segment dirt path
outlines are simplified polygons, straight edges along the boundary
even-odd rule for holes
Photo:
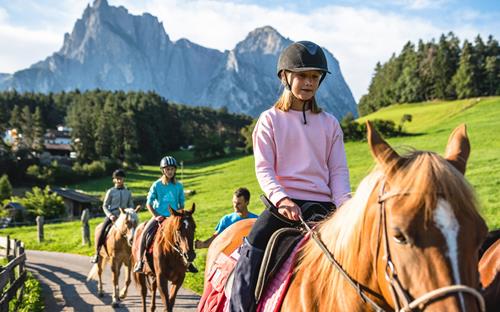
[[[104,295],[101,299],[97,295],[97,281],[86,282],[86,277],[92,265],[89,261],[89,257],[65,253],[36,251],[27,251],[27,267],[41,282],[47,311],[53,312],[62,311],[113,311],[111,307],[111,272],[108,265],[104,273]],[[174,311],[182,312],[195,311],[200,298],[197,294],[185,289],[181,289],[177,297]],[[140,296],[132,280],[127,298],[122,301],[121,307],[113,310],[117,311],[142,311]],[[162,311],[164,307],[157,290],[157,311]],[[120,278],[120,286],[124,284],[123,269]],[[150,301],[148,297],[148,305]]]

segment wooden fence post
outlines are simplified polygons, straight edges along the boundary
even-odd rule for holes
[[[91,245],[90,238],[89,217],[89,209],[87,208],[82,211],[81,219],[82,225],[82,245],[86,245],[90,246]]]
[[[44,217],[42,216],[37,216],[36,219],[38,235],[38,241],[39,243],[43,242],[44,238],[44,233],[43,229],[44,223]]]

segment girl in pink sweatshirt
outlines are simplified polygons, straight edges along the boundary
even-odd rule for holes
[[[229,307],[231,311],[255,311],[257,300],[255,293],[255,286],[264,251],[271,236],[277,229],[297,225],[300,215],[306,220],[323,218],[350,197],[349,175],[344,148],[343,134],[338,121],[334,116],[321,110],[315,99],[315,94],[328,71],[326,58],[321,48],[313,42],[301,41],[290,45],[281,54],[278,63],[277,74],[284,87],[284,91],[273,107],[261,114],[253,132],[253,143],[256,175],[262,189],[267,197],[277,210],[267,209],[261,214],[240,249],[240,256],[235,271]]]

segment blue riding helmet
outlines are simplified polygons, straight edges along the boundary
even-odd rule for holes
[[[172,166],[176,168],[177,168],[177,162],[175,158],[171,156],[166,156],[162,158],[160,164],[160,169],[164,169],[163,168],[168,166]]]

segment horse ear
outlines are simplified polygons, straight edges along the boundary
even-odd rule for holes
[[[177,217],[181,216],[181,214],[175,210],[169,205],[168,208],[171,216],[172,215]]]
[[[137,205],[135,209],[135,211],[136,213],[140,211],[141,207],[141,205]]]
[[[377,161],[379,163],[384,166],[398,162],[401,158],[387,142],[382,138],[373,125],[369,120],[366,123],[368,143],[372,154]]]
[[[121,213],[125,214],[126,213],[124,208],[122,208],[120,207],[119,209]]]
[[[196,213],[195,212],[195,210],[196,206],[194,202],[193,201],[192,206],[190,212],[192,214]]]
[[[463,174],[465,174],[466,166],[467,161],[470,154],[470,143],[468,137],[467,138],[466,126],[465,124],[461,124],[452,132],[449,138],[445,153],[445,159],[459,171]]]

